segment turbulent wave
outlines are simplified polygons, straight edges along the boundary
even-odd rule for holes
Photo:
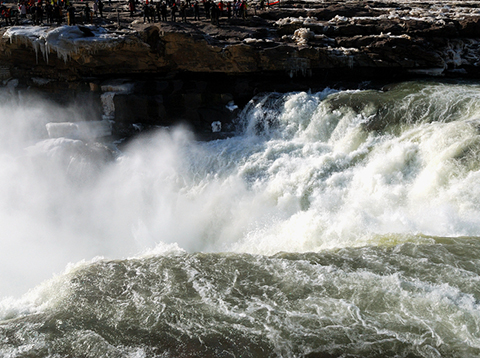
[[[480,193],[479,185],[480,115],[480,86],[474,84],[409,82],[378,90],[338,91],[327,89],[319,93],[269,93],[251,100],[238,119],[239,134],[223,141],[197,142],[182,128],[144,135],[117,154],[109,145],[62,138],[48,139],[43,126],[52,119],[78,112],[31,105],[27,116],[23,105],[7,96],[2,105],[9,115],[0,118],[2,127],[0,189],[7,194],[0,204],[2,276],[4,296],[16,294],[37,285],[21,298],[8,297],[0,301],[0,347],[6,356],[137,357],[442,357],[474,357],[480,355],[479,315]]]

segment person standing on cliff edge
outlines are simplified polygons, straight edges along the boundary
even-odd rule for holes
[[[40,2],[39,2],[32,8],[34,19],[34,24],[36,25],[40,25],[43,21],[43,8]]]
[[[11,19],[11,8],[7,8],[3,3],[2,6],[2,16],[4,17],[6,24],[6,26],[11,26],[13,25]]]
[[[247,2],[244,0],[242,0],[240,7],[241,17],[242,15],[243,20],[245,20],[247,16]]]
[[[204,5],[205,15],[206,19],[210,19],[210,12],[211,4],[210,0],[206,0],[204,3]]]
[[[49,2],[47,2],[47,4],[45,6],[46,19],[47,23],[52,24],[53,22],[53,5]]]
[[[22,19],[26,18],[27,12],[27,8],[24,2],[22,2],[19,6],[20,16]]]
[[[195,1],[194,6],[193,4],[194,12],[194,20],[200,20],[200,9],[198,1]]]
[[[58,4],[55,4],[53,10],[53,16],[58,25],[60,26],[63,20],[62,10]]]
[[[87,24],[91,22],[91,10],[87,2],[84,9],[84,24]]]
[[[93,12],[95,16],[96,17],[97,17],[98,9],[98,4],[96,0],[94,0],[93,7]]]
[[[134,16],[135,8],[135,0],[129,0],[129,5],[130,17],[133,17]]]
[[[167,4],[163,1],[160,8],[161,16],[162,21],[166,22],[168,21],[167,16],[168,18],[168,13]]]
[[[76,24],[75,21],[75,9],[73,5],[71,3],[67,10],[67,14],[68,18],[67,17],[68,25],[73,26]]]
[[[187,22],[186,14],[187,12],[187,5],[183,0],[180,7],[180,12],[182,19],[183,22]]]
[[[176,18],[177,6],[175,1],[174,0],[171,6],[171,21],[176,22]]]
[[[146,1],[143,6],[143,21],[145,24],[146,20],[149,24],[151,22],[150,11],[149,5]]]
[[[98,0],[98,7],[99,13],[101,18],[103,18],[103,11],[104,5],[102,0]]]
[[[2,2],[0,6],[0,15],[2,20],[5,20],[5,12],[7,8],[8,7],[6,7],[4,2]]]

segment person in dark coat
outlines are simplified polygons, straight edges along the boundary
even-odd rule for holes
[[[176,20],[177,5],[176,4],[174,0],[171,6],[171,21],[175,22]]]
[[[59,26],[61,24],[63,20],[62,17],[62,11],[59,5],[57,4],[56,3],[53,9],[53,16]]]
[[[210,12],[211,4],[210,0],[206,0],[204,4],[205,13],[206,19],[210,19]]]
[[[160,9],[161,14],[161,18],[164,22],[168,21],[167,16],[168,18],[168,13],[167,4],[164,2],[162,2]]]
[[[85,24],[90,23],[91,19],[91,9],[88,4],[87,2],[84,9],[84,22]]]
[[[43,21],[43,9],[41,4],[40,3],[36,3],[38,4],[34,7],[34,13],[35,25],[40,25]]]
[[[70,5],[67,10],[68,14],[68,25],[74,26],[76,24],[75,19],[75,9],[73,5]]]
[[[143,7],[143,22],[148,21],[149,24],[151,22],[150,9],[149,5],[146,2]]]
[[[194,11],[194,20],[200,20],[200,7],[198,1],[195,1],[195,4],[193,5]]]
[[[53,7],[51,3],[49,2],[48,1],[45,7],[46,18],[48,23],[52,24],[53,22]]]
[[[182,19],[183,22],[187,22],[187,17],[186,19],[187,13],[187,4],[184,2],[182,2],[180,8],[180,12]]]
[[[220,10],[214,0],[212,3],[211,10],[211,19],[212,23],[217,24],[218,24],[217,21],[219,17],[219,14]]]
[[[98,7],[99,13],[101,18],[103,18],[103,11],[104,5],[102,0],[98,0]]]
[[[133,17],[134,15],[135,9],[136,11],[135,6],[135,0],[129,0],[129,5],[130,17]]]

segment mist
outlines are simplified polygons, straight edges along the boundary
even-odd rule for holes
[[[92,120],[89,104],[61,106],[37,97],[18,93],[3,92],[0,101],[1,110],[0,115],[0,191],[2,195],[0,202],[0,259],[2,266],[0,277],[0,297],[20,294],[56,273],[60,273],[68,263],[100,256],[112,258],[132,255],[145,247],[136,242],[129,223],[135,220],[135,208],[123,202],[124,212],[118,205],[117,199],[124,191],[122,187],[111,188],[112,183],[118,184],[124,182],[113,169],[118,163],[118,153],[110,146],[94,141],[95,133],[90,131],[91,138],[49,137],[49,123],[65,123]]]
[[[56,274],[61,274],[68,264],[100,257],[107,259],[120,259],[145,254],[165,244],[173,244],[188,252],[226,250],[229,243],[243,236],[245,228],[240,214],[234,221],[236,202],[227,199],[251,201],[253,193],[249,194],[241,179],[229,174],[236,166],[224,162],[214,145],[196,142],[191,132],[184,128],[160,129],[138,137],[120,151],[114,145],[97,140],[93,129],[82,131],[88,135],[78,136],[76,123],[91,120],[91,109],[74,104],[66,107],[33,96],[5,93],[1,99],[0,131],[0,190],[3,194],[0,203],[0,258],[2,265],[0,276],[0,296],[18,296]],[[220,167],[225,167],[223,177],[217,173]]]
[[[426,94],[407,84],[397,92],[369,92],[367,102],[363,92],[319,93],[296,93],[266,97],[250,104],[242,116],[245,132],[224,140],[197,143],[191,132],[181,127],[157,130],[140,135],[119,150],[109,143],[93,140],[95,129],[73,131],[67,122],[91,120],[91,109],[73,104],[67,107],[16,94],[1,96],[0,133],[0,258],[2,265],[0,276],[0,296],[20,295],[55,274],[61,274],[68,264],[96,258],[119,259],[161,253],[164,248],[174,247],[187,252],[230,252],[272,255],[281,252],[317,252],[325,250],[408,241],[411,236],[477,236],[480,231],[478,203],[480,199],[478,161],[479,139],[476,101],[465,95],[466,90],[477,94],[477,87],[449,88],[447,97],[443,86],[425,84]],[[389,102],[396,122],[388,120],[382,130],[369,130],[364,123]],[[404,113],[414,112],[421,121],[401,121]],[[413,92],[408,96],[402,94],[405,90]],[[348,105],[357,101],[362,105]]]

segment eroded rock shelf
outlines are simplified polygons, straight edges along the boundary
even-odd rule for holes
[[[14,79],[21,85],[52,93],[54,97],[88,92],[99,104],[102,95],[110,91],[116,110],[114,114],[115,120],[128,126],[136,122],[167,125],[183,119],[196,128],[209,130],[211,122],[231,117],[231,111],[225,108],[234,103],[243,104],[254,95],[263,91],[282,91],[314,89],[338,81],[394,81],[425,76],[480,78],[479,42],[480,34],[480,13],[474,2],[401,2],[385,1],[319,2],[283,1],[274,7],[262,10],[252,2],[247,19],[222,17],[218,26],[205,19],[183,22],[144,22],[140,13],[131,19],[123,3],[111,3],[104,18],[95,18],[92,26],[16,26],[2,29],[0,48],[0,76],[5,86]],[[128,91],[106,90],[111,84],[130,85]]]

